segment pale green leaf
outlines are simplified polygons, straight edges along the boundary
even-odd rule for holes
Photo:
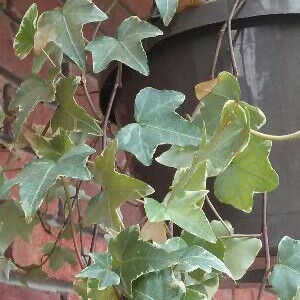
[[[34,36],[36,32],[37,28],[38,11],[37,6],[34,2],[26,12],[21,22],[18,33],[15,37],[13,47],[14,45],[15,52],[17,56],[21,59],[24,59],[31,51],[33,47],[34,43]]]
[[[93,22],[99,22],[107,19],[107,16],[96,6],[89,0],[67,0],[63,8],[58,8],[54,10],[43,13],[38,20],[37,31],[34,38],[34,47],[37,53],[40,53],[50,41],[56,43],[63,51],[70,58],[78,65],[81,70],[85,69],[86,63],[85,43],[82,32],[82,25]]]
[[[46,243],[48,244],[44,245],[43,250],[44,254],[51,254],[49,257],[49,264],[50,268],[54,271],[56,271],[62,267],[66,264],[69,264],[73,266],[77,265],[77,260],[73,251],[70,249],[62,246],[56,245],[53,243]]]
[[[96,158],[92,171],[96,181],[101,185],[102,191],[98,194],[90,201],[86,211],[85,225],[98,224],[120,231],[122,220],[118,211],[119,207],[126,201],[144,197],[154,192],[152,187],[141,181],[123,174],[121,174],[115,171],[115,158],[117,151],[117,141],[113,140],[105,149],[101,155]]]
[[[37,224],[36,220],[35,220],[29,224],[25,221],[24,213],[21,208],[18,202],[10,200],[0,205],[0,255],[4,253],[5,251],[10,245],[16,237],[21,237],[24,241],[29,241],[33,228]]]
[[[168,26],[175,14],[178,6],[178,0],[155,0],[156,4],[162,18],[163,22],[165,26]]]
[[[95,38],[92,42],[87,45],[86,49],[92,52],[93,58],[93,68],[96,73],[105,70],[110,63],[115,60],[121,62],[144,75],[149,75],[149,70],[147,56],[143,48],[141,41],[146,38],[155,37],[162,34],[161,30],[147,22],[141,20],[137,17],[134,16],[124,20],[118,29],[117,38],[104,36]]]
[[[30,220],[40,206],[47,192],[55,183],[58,177],[62,176],[84,180],[91,180],[91,175],[86,166],[88,156],[94,152],[95,150],[86,145],[80,145],[72,148],[59,157],[56,161],[48,158],[39,158],[28,164],[22,169],[16,177],[10,180],[6,181],[0,189],[0,197],[5,194],[15,185],[19,183],[20,185],[20,198],[23,209],[25,213],[25,217]]]
[[[187,288],[186,290],[186,294],[184,300],[206,300],[208,299],[205,294],[203,294],[197,291]]]
[[[183,282],[177,279],[171,269],[168,269],[157,272],[153,272],[149,274],[144,275],[135,281],[133,288],[133,299],[136,300],[181,300],[185,293],[185,287]]]
[[[172,254],[171,256],[167,251],[160,249],[149,243],[139,240],[139,230],[137,226],[133,226],[124,230],[118,234],[116,238],[111,239],[109,243],[109,251],[113,258],[113,268],[119,268],[120,277],[126,294],[131,295],[132,291],[132,282],[144,274],[162,270],[176,264]]]
[[[56,43],[50,42],[49,42],[45,48],[41,53],[37,55],[33,58],[32,67],[32,72],[36,74],[40,72],[45,63],[48,62],[53,68],[53,66],[49,60],[48,56],[56,66],[60,70],[63,58],[63,53],[60,47],[55,44]]]
[[[156,245],[159,247],[167,251],[168,252],[172,252],[188,247],[187,243],[181,238],[179,237],[174,237],[169,239],[163,244]]]
[[[274,267],[270,277],[270,283],[275,291],[277,293],[281,300],[290,300],[298,294],[298,290],[300,286],[300,241],[285,236],[280,242],[278,247],[277,262]]]
[[[59,105],[54,114],[51,121],[52,130],[56,131],[60,126],[66,130],[71,131],[77,131],[89,134],[98,136],[102,135],[102,131],[100,127],[95,120],[86,113],[84,109],[77,104],[74,98],[75,93],[79,83],[81,82],[79,77],[72,76],[67,78],[61,78],[58,82],[56,88],[56,100]]]
[[[183,103],[185,96],[181,93],[175,91],[163,90],[158,90],[151,88],[145,88],[137,95],[135,103],[135,119],[137,123],[130,124],[121,129],[117,136],[120,148],[133,154],[145,165],[151,165],[153,155],[158,145],[163,144],[171,144],[181,146],[194,145],[196,146],[200,144],[200,137],[201,133],[199,129],[190,122],[177,114],[174,110]]]
[[[77,277],[88,278],[98,279],[99,281],[98,289],[101,290],[105,289],[110,286],[117,285],[120,283],[120,279],[119,275],[112,271],[112,258],[110,254],[108,253],[94,253],[96,254],[91,254],[91,256],[94,262],[91,266],[89,266],[83,270],[77,276]]]
[[[8,259],[5,257],[0,255],[0,274],[4,274],[2,275],[6,278],[5,279],[9,280],[10,274],[10,272],[15,270],[16,268],[14,264]]]
[[[246,212],[251,212],[253,205],[253,194],[257,192],[269,192],[273,190],[278,186],[279,182],[278,176],[272,167],[268,158],[272,146],[272,142],[252,135],[248,146],[241,154],[236,156],[228,168],[216,178],[214,189],[215,194],[219,201],[233,206],[238,209],[242,210]]]
[[[32,75],[24,81],[18,89],[16,93],[16,98],[12,102],[10,106],[13,109],[19,107],[19,114],[16,121],[15,126],[15,132],[16,136],[19,136],[21,128],[26,121],[28,117],[33,110],[39,102],[51,102],[55,100],[55,88],[52,82],[50,82],[38,75]]]

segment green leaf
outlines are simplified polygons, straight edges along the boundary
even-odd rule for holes
[[[89,0],[67,0],[63,8],[58,8],[52,11],[47,11],[40,16],[37,27],[37,31],[34,38],[34,47],[37,53],[40,53],[50,41],[56,43],[63,51],[70,58],[78,65],[81,70],[85,69],[86,62],[85,43],[82,32],[82,25],[93,22],[99,22],[107,19],[107,16],[96,6]]]
[[[228,168],[215,179],[214,191],[216,196],[220,202],[232,205],[236,208],[246,212],[251,212],[253,205],[253,195],[257,192],[269,192],[273,190],[278,186],[279,182],[278,176],[271,165],[268,157],[272,146],[272,142],[252,135],[248,146],[241,154],[236,156]]]
[[[159,247],[167,251],[168,252],[172,252],[188,247],[187,243],[181,238],[179,237],[174,237],[169,239],[163,244],[155,244]]]
[[[71,76],[67,78],[61,78],[58,82],[56,88],[56,100],[59,105],[52,118],[51,123],[52,128],[55,132],[60,126],[66,130],[71,131],[77,131],[89,134],[98,136],[102,135],[102,131],[100,127],[95,120],[86,113],[84,109],[77,104],[74,98],[75,93],[80,82],[80,77]]]
[[[24,241],[29,241],[33,228],[37,222],[35,221],[31,222],[30,224],[26,223],[25,219],[24,214],[18,202],[10,200],[0,205],[0,255],[4,253],[5,251],[10,245],[16,237],[21,237]]]
[[[77,279],[74,283],[74,288],[75,292],[79,295],[82,300],[119,300],[119,297],[117,292],[115,288],[111,287],[108,288],[104,290],[98,290],[98,280],[92,279]]]
[[[263,126],[266,122],[266,118],[264,114],[258,107],[252,106],[249,104],[245,102],[241,101],[237,102],[243,107],[246,112],[247,110],[249,114],[250,124],[250,128],[257,130]]]
[[[32,67],[32,72],[36,74],[39,73],[46,62],[50,63],[48,57],[49,57],[59,70],[61,66],[63,58],[63,53],[60,47],[55,44],[56,43],[50,42],[49,42],[46,47],[45,46],[44,52],[42,52],[33,58]],[[52,65],[51,63],[51,67],[53,67]]]
[[[195,156],[196,162],[207,161],[207,170],[209,177],[215,176],[222,172],[230,163],[235,156],[246,148],[249,139],[250,129],[244,109],[234,101],[228,101],[224,106],[219,126],[215,133],[205,146],[201,146]]]
[[[2,275],[6,278],[5,279],[9,280],[10,274],[10,272],[15,270],[16,268],[15,266],[10,260],[3,256],[0,256],[0,274],[4,274]]]
[[[186,289],[186,294],[184,300],[206,300],[208,299],[205,294],[203,294],[197,291],[190,289]]]
[[[194,145],[196,146],[200,144],[200,130],[195,126],[177,114],[174,110],[183,103],[185,96],[181,93],[175,91],[163,90],[158,90],[151,88],[145,88],[137,95],[135,103],[135,119],[137,123],[130,124],[121,129],[117,136],[120,149],[130,152],[136,156],[138,160],[147,166],[151,164],[153,155],[158,145],[163,144],[171,144],[181,146]]]
[[[110,63],[115,60],[121,62],[144,75],[149,75],[149,70],[147,56],[143,48],[141,41],[146,38],[155,37],[164,34],[158,28],[145,21],[140,20],[138,17],[129,17],[128,19],[124,20],[118,29],[117,39],[107,36],[95,38],[92,42],[87,45],[86,49],[92,52],[93,58],[93,68],[96,73],[105,70]]]
[[[181,300],[185,293],[185,287],[183,282],[178,280],[171,269],[168,269],[157,272],[153,272],[149,274],[144,275],[135,281],[133,288],[133,299],[136,300]]]
[[[168,26],[175,14],[178,6],[178,0],[155,0],[156,4],[162,18],[163,22],[165,26]]]
[[[68,248],[57,245],[53,243],[47,243],[43,248],[43,252],[46,254],[51,254],[49,258],[49,264],[50,268],[54,271],[56,271],[62,267],[66,264],[69,264],[73,266],[77,265],[77,260],[73,251]],[[54,246],[56,248],[53,250]]]
[[[0,105],[0,127],[3,127],[3,123],[5,119],[5,113],[2,107]]]
[[[125,291],[130,297],[132,291],[132,281],[145,274],[162,270],[174,265],[176,262],[173,257],[167,251],[160,249],[149,243],[139,240],[139,230],[137,226],[133,226],[124,230],[116,236],[116,238],[111,239],[109,243],[109,251],[113,258],[113,268],[119,268],[120,277]]]
[[[94,262],[95,263],[81,271],[77,277],[89,278],[98,279],[99,281],[98,289],[101,290],[105,289],[110,286],[117,285],[120,283],[120,279],[119,275],[112,271],[112,258],[110,254],[108,253],[99,253],[95,254],[91,254],[92,258]]]
[[[21,129],[30,114],[34,109],[39,102],[51,102],[55,100],[55,88],[52,82],[49,82],[40,76],[38,75],[32,75],[24,81],[18,89],[16,93],[16,98],[12,102],[10,106],[13,109],[19,107],[19,114],[16,121],[15,128],[15,133],[18,138]]]
[[[274,267],[270,277],[270,283],[275,291],[277,293],[281,300],[289,300],[293,299],[296,295],[300,286],[300,240],[295,240],[289,237],[285,236],[280,242],[278,247],[277,262]]]
[[[34,264],[27,267],[26,268],[26,272],[18,275],[17,276],[18,279],[24,286],[29,288],[28,281],[33,281],[31,280],[38,281],[43,281],[48,279],[49,278],[47,274],[44,272],[40,266]]]
[[[63,154],[58,159],[54,160],[49,158],[39,158],[28,164],[22,169],[16,177],[10,180],[6,181],[0,189],[0,197],[5,194],[15,185],[19,183],[20,185],[20,197],[23,210],[24,210],[26,219],[30,220],[40,206],[47,192],[55,183],[58,177],[62,176],[84,180],[91,180],[91,175],[86,166],[88,156],[94,152],[95,150],[86,145],[80,145],[72,148]],[[60,137],[64,140],[64,134]]]
[[[154,192],[152,187],[141,181],[123,174],[121,174],[115,171],[115,156],[117,152],[117,141],[113,140],[105,149],[101,155],[96,158],[92,171],[96,181],[102,187],[102,191],[93,198],[89,203],[86,212],[85,225],[97,224],[114,229],[118,231],[120,230],[122,221],[118,210],[121,204],[129,200],[144,197]]]
[[[16,55],[21,59],[24,59],[31,51],[33,47],[34,41],[34,36],[36,32],[37,28],[38,11],[37,6],[34,2],[29,8],[25,14],[21,22],[18,33],[15,37],[13,46],[15,50]]]
[[[171,192],[166,197],[163,204],[149,198],[145,200],[145,209],[148,219],[153,222],[157,222],[165,220],[170,220],[187,231],[203,239],[214,243],[216,240],[215,236],[205,215],[199,204],[207,193],[205,189],[206,179],[206,163],[205,163],[195,164],[190,168],[181,173],[176,184],[173,187]]]

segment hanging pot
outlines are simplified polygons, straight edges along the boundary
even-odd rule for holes
[[[239,80],[242,91],[242,99],[262,109],[267,116],[267,124],[262,131],[273,134],[284,134],[299,130],[300,124],[300,0],[257,0],[247,2],[233,22],[233,41],[239,72]],[[223,22],[228,19],[234,0],[218,0],[197,9],[191,9],[177,15],[165,32],[164,36],[151,41],[149,55],[150,77],[144,77],[126,67],[124,71],[124,88],[118,92],[115,108],[115,117],[118,123],[123,126],[134,121],[133,116],[134,100],[140,89],[149,86],[159,89],[168,89],[180,91],[186,95],[186,100],[179,110],[182,115],[191,114],[198,102],[194,93],[194,87],[198,82],[209,81],[219,32]],[[300,201],[299,192],[300,166],[298,142],[274,143],[271,155],[271,161],[280,178],[280,187],[269,195],[268,219],[270,247],[276,251],[276,247],[283,236],[288,235],[294,238],[300,238]],[[238,233],[261,233],[261,218],[262,196],[256,194],[253,212],[249,214],[238,211],[230,206],[214,202],[223,218],[230,220]],[[171,183],[174,171],[159,164],[154,160],[151,167],[144,167],[135,160],[134,165],[135,176],[151,184],[156,190],[154,197],[162,200]],[[226,34],[222,44],[216,71],[231,70],[231,61]],[[156,156],[168,148],[159,147]],[[156,20],[155,25],[160,23]]]

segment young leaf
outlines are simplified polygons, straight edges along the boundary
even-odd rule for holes
[[[18,236],[22,238],[23,240],[28,241],[31,235],[33,228],[37,222],[35,221],[28,224],[25,220],[24,214],[18,202],[10,200],[0,205],[0,255],[4,253],[5,251],[14,240]]]
[[[139,230],[137,226],[132,226],[119,233],[116,238],[111,239],[109,243],[109,251],[113,258],[113,268],[119,268],[120,276],[125,292],[130,296],[132,292],[132,281],[145,274],[165,269],[175,264],[174,258],[167,251],[160,249],[149,243],[139,240]]]
[[[51,254],[49,258],[49,264],[50,268],[54,271],[56,271],[62,267],[66,264],[69,264],[73,266],[77,265],[77,260],[74,253],[68,248],[57,245],[54,245],[54,243],[47,243],[43,248],[43,252],[46,254]],[[53,250],[54,246],[56,248]]]
[[[93,198],[89,203],[86,212],[85,225],[95,224],[99,224],[119,231],[121,228],[121,219],[119,215],[118,209],[124,202],[138,198],[144,197],[154,192],[152,187],[141,181],[123,174],[121,174],[115,171],[115,156],[117,152],[117,141],[113,140],[106,148],[101,155],[96,158],[92,172],[94,175],[96,180],[102,187],[102,191]]]
[[[163,144],[171,144],[181,146],[194,145],[196,146],[200,144],[200,130],[195,126],[177,114],[174,110],[184,101],[185,97],[182,93],[166,90],[158,90],[151,88],[145,88],[137,95],[135,103],[135,118],[137,123],[130,124],[121,129],[117,136],[120,149],[130,152],[136,156],[138,160],[147,166],[151,164],[153,155],[158,145]]]
[[[21,22],[18,33],[15,37],[13,46],[15,50],[16,55],[21,59],[24,59],[31,51],[33,47],[34,41],[34,36],[36,32],[37,28],[38,11],[37,6],[34,2],[29,8],[25,14]]]
[[[285,236],[280,242],[278,248],[277,262],[272,271],[270,278],[270,283],[281,300],[289,300],[294,298],[298,292],[298,289],[300,285],[300,241]]]
[[[50,146],[54,148],[52,152],[50,150],[45,158],[39,158],[28,164],[24,167],[16,177],[10,180],[6,181],[0,189],[0,197],[5,194],[15,185],[19,183],[20,185],[20,196],[22,207],[25,213],[25,217],[30,220],[40,206],[47,192],[55,183],[58,177],[62,176],[84,180],[91,180],[91,175],[85,164],[89,155],[93,153],[95,150],[86,145],[76,146],[62,154],[62,153],[57,157],[53,157],[52,154],[54,152],[56,143],[50,144]],[[64,134],[61,134],[61,140],[64,140]]]
[[[110,63],[115,60],[121,62],[144,75],[149,75],[149,68],[147,62],[147,56],[143,48],[141,41],[146,38],[155,37],[164,34],[158,28],[145,21],[140,20],[138,17],[130,17],[123,21],[118,30],[117,38],[107,37],[107,36],[95,38],[93,41],[86,46],[86,50],[91,51],[93,56],[93,68],[96,73],[105,70]]]
[[[182,228],[203,239],[212,242],[216,241],[215,236],[203,211],[198,204],[208,192],[205,190],[206,176],[206,163],[196,164],[184,172],[180,175],[177,182],[173,187],[171,192],[166,197],[162,204],[150,198],[145,200],[145,209],[148,219],[153,222],[158,222],[166,220],[170,220]]]
[[[114,285],[118,285],[120,283],[120,279],[119,275],[112,271],[112,258],[110,254],[108,253],[98,253],[96,254],[91,254],[91,256],[94,262],[95,263],[90,266],[89,266],[83,270],[77,276],[77,277],[88,278],[98,279],[99,280],[98,289],[101,290],[106,289],[106,288]]]
[[[165,26],[168,26],[175,14],[178,6],[178,0],[155,0],[156,4],[162,18],[163,22]]]
[[[253,205],[253,194],[256,192],[269,192],[273,190],[278,186],[279,182],[278,176],[271,165],[268,157],[272,146],[272,142],[252,135],[249,144],[245,150],[234,158],[231,165],[215,179],[214,190],[216,196],[220,202],[232,205],[236,208],[246,212],[251,212]]]
[[[38,54],[45,48],[47,44],[51,41],[57,44],[63,51],[70,58],[78,65],[80,69],[84,70],[86,63],[85,44],[82,32],[82,25],[93,22],[99,22],[107,19],[107,16],[96,6],[89,0],[67,0],[63,8],[58,8],[52,11],[45,12],[40,16],[37,27],[37,31],[34,38],[34,48]]]
[[[59,105],[52,118],[51,125],[53,130],[56,131],[60,126],[66,130],[71,131],[77,131],[89,134],[98,136],[102,135],[102,131],[100,127],[95,120],[86,113],[84,109],[77,104],[74,98],[75,93],[79,83],[81,82],[79,77],[72,76],[67,78],[61,78],[58,82],[56,88],[56,100]]]
[[[248,143],[250,131],[250,129],[244,109],[234,101],[228,101],[224,106],[219,126],[212,138],[208,142],[205,146],[201,145],[199,150],[196,153],[195,158],[196,162],[207,161],[208,177],[216,176],[227,167],[235,156],[237,154],[244,150]]]
[[[63,53],[60,47],[55,44],[56,43],[50,42],[49,42],[45,48],[44,51],[37,55],[33,58],[32,67],[32,72],[35,74],[39,73],[46,62],[50,63],[48,57],[49,57],[59,70],[61,66],[63,58]],[[53,67],[52,64],[51,67]]]
[[[168,269],[157,272],[153,272],[149,274],[144,275],[135,281],[133,288],[133,299],[136,300],[181,300],[185,293],[185,287],[183,282],[178,280],[171,269]]]
[[[32,75],[24,81],[18,89],[16,93],[16,98],[12,102],[10,106],[13,109],[19,107],[19,115],[17,118],[15,126],[15,133],[18,138],[21,128],[26,121],[29,115],[33,110],[39,102],[51,102],[55,100],[55,88],[52,82],[50,82],[38,75]]]

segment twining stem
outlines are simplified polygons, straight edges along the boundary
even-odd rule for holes
[[[269,275],[271,270],[271,262],[269,244],[268,232],[267,221],[267,208],[268,200],[266,191],[263,195],[263,199],[262,218],[262,232],[264,245],[265,253],[265,271],[262,283],[261,284],[257,300],[261,300],[263,296],[265,288],[267,284]]]
[[[207,202],[209,205],[211,209],[219,220],[223,225],[226,229],[230,236],[231,234],[232,236],[232,232],[231,231],[225,222],[219,214],[213,205],[208,196],[207,194],[205,197]]]
[[[300,131],[295,132],[290,134],[277,136],[278,135],[272,135],[266,134],[256,131],[252,129],[251,128],[251,133],[256,136],[261,137],[261,138],[273,141],[290,141],[300,139]]]
[[[221,239],[225,239],[240,238],[261,238],[262,234],[231,234],[233,235],[224,236],[220,236],[217,238]]]
[[[61,177],[61,182],[62,182],[66,198],[68,208],[69,212],[71,229],[72,231],[72,235],[73,243],[76,255],[81,268],[84,269],[85,267],[85,265],[80,252],[78,245],[77,246],[76,235],[75,226],[72,209],[70,193],[69,192],[68,185],[65,178]]]

